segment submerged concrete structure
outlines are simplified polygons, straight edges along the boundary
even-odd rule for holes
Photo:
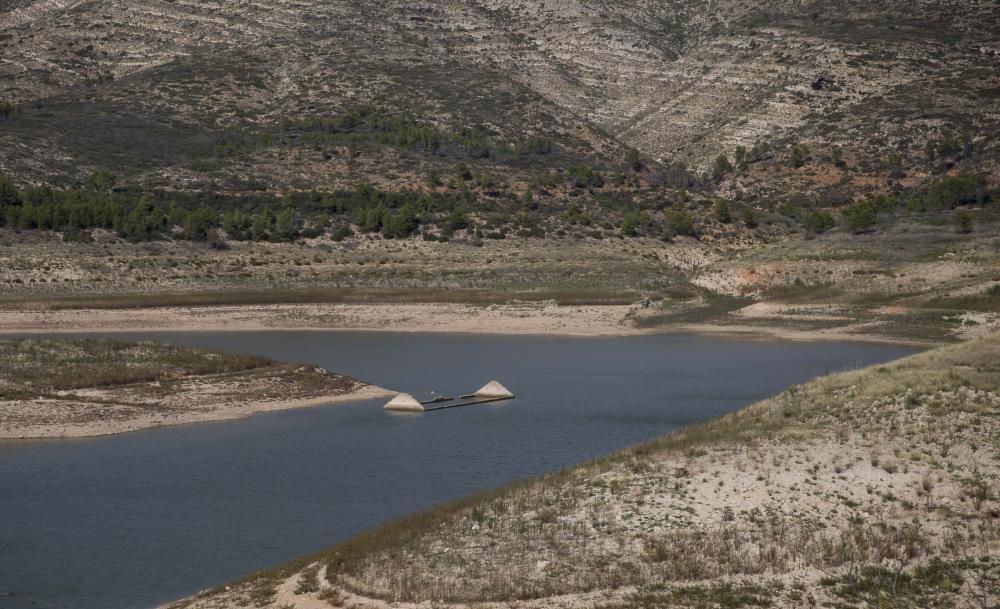
[[[422,412],[447,409],[510,399],[514,397],[513,393],[497,381],[491,381],[474,393],[463,395],[457,398],[438,396],[433,399],[421,402],[416,399],[410,394],[402,393],[398,395],[385,405],[384,409],[393,411],[406,412]]]
[[[385,405],[384,409],[388,410],[408,412],[421,412],[425,411],[425,407],[410,394],[401,393]]]
[[[490,398],[494,399],[503,398],[512,398],[515,396],[508,389],[498,382],[494,380],[485,385],[473,394],[475,398]]]

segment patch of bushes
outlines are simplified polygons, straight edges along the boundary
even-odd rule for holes
[[[848,229],[855,233],[860,233],[869,230],[875,225],[877,218],[877,209],[871,200],[862,200],[854,203],[845,208],[842,213],[846,222]]]
[[[653,224],[647,212],[643,211],[631,211],[625,214],[621,230],[622,235],[629,236],[638,236],[640,229],[648,228]]]
[[[812,211],[806,216],[804,224],[808,233],[813,234],[821,234],[826,232],[835,226],[836,222],[832,214],[826,210]]]
[[[882,607],[928,606],[928,601],[939,593],[956,593],[963,584],[962,565],[956,562],[946,562],[936,558],[926,565],[919,566],[910,573],[878,566],[871,566],[858,569],[837,577],[828,577],[821,580],[821,585],[832,589],[833,595],[850,602]]]
[[[682,210],[668,210],[665,215],[667,224],[671,232],[676,235],[695,236],[697,233],[693,216],[689,212]]]
[[[977,174],[961,174],[963,175],[950,176],[934,182],[928,186],[925,192],[913,199],[911,206],[918,211],[936,211],[953,208],[961,205],[985,203],[989,198],[988,184],[985,176]]]
[[[728,223],[732,222],[732,210],[729,202],[723,199],[719,199],[715,204],[714,211],[717,220],[722,223]]]

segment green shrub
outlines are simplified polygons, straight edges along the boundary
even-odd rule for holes
[[[956,228],[959,233],[966,234],[971,233],[973,229],[973,223],[971,215],[965,210],[958,210],[955,215],[955,220]]]
[[[651,220],[648,214],[644,211],[631,211],[625,214],[621,230],[622,235],[627,236],[638,236],[640,228],[646,228],[651,224]]]
[[[644,168],[644,163],[641,154],[638,150],[629,148],[625,156],[625,161],[634,172],[641,172]]]
[[[875,205],[869,200],[855,202],[842,211],[848,227],[852,232],[859,233],[870,229],[875,225],[877,218],[877,210]]]
[[[718,221],[724,223],[730,223],[732,220],[732,212],[728,201],[721,199],[715,203],[714,209],[715,215]]]
[[[269,239],[273,223],[273,218],[269,212],[265,211],[256,214],[250,229],[250,238],[255,241],[263,241]]]
[[[330,239],[335,242],[340,242],[354,235],[353,231],[350,227],[346,226],[341,226],[331,231]]]
[[[795,145],[790,149],[788,163],[793,168],[799,168],[805,165],[809,151],[806,147]]]
[[[931,184],[923,195],[917,197],[913,202],[913,207],[922,211],[936,211],[955,207],[959,205],[983,203],[988,199],[989,193],[986,177],[978,174],[962,174],[941,179]]]
[[[965,147],[964,139],[954,132],[949,130],[944,130],[940,138],[935,140],[928,140],[925,148],[928,160],[933,161],[939,157],[955,155],[963,151]]]
[[[87,188],[96,192],[109,191],[115,186],[117,180],[115,175],[108,171],[97,171],[88,178],[86,185]]]
[[[694,223],[694,219],[690,213],[682,210],[669,210],[666,215],[666,219],[669,227],[673,234],[679,235],[696,236],[696,231]]]
[[[801,208],[789,202],[784,202],[778,207],[777,212],[784,217],[799,221],[803,211]]]
[[[187,214],[183,223],[183,235],[185,239],[196,241],[203,241],[207,239],[209,235],[209,230],[212,228],[213,220],[212,214],[205,208],[201,208]]]
[[[287,242],[295,240],[299,234],[299,228],[300,224],[292,207],[287,207],[278,214],[275,220],[274,229],[271,235],[272,240],[279,242]]]
[[[734,168],[727,155],[723,153],[716,158],[714,170],[713,174],[716,179],[718,179],[733,172]]]
[[[586,166],[571,166],[568,170],[568,177],[571,187],[576,188],[599,188],[604,186],[605,182],[599,171],[592,167]]]
[[[448,233],[453,233],[459,230],[470,228],[470,222],[464,209],[460,207],[456,207],[449,212],[444,224],[445,231]]]
[[[353,216],[353,223],[364,233],[377,232],[381,230],[388,212],[383,204],[379,204],[378,206],[370,208],[359,208],[354,211]]]
[[[392,239],[403,239],[408,237],[415,233],[419,226],[419,221],[415,208],[410,204],[406,204],[397,213],[385,213],[382,230],[382,234],[385,238]]]
[[[833,216],[827,210],[811,211],[806,217],[804,224],[808,232],[812,234],[821,234],[826,232],[835,226],[835,221]]]
[[[7,176],[0,174],[0,208],[8,206],[16,206],[21,204],[21,194],[12,180]]]

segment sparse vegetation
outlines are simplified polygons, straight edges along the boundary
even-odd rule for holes
[[[101,339],[50,340],[27,339],[0,340],[0,399],[46,396],[51,397],[62,391],[150,382],[196,376],[237,372],[273,365],[272,361],[265,358],[146,342],[132,343]]]
[[[102,339],[0,339],[0,438],[103,435],[168,424],[244,416],[254,412],[318,400],[335,401],[366,387],[360,382],[313,367],[277,363],[265,358],[147,342],[133,343]]]
[[[998,432],[988,413],[1000,406],[1000,335],[989,338],[935,350],[887,365],[823,377],[735,413],[580,466],[401,519],[275,573],[294,578],[320,564],[321,586],[360,608],[389,599],[403,603],[440,602],[462,606],[482,602],[545,602],[554,595],[575,595],[583,604],[604,607],[745,607],[798,606],[807,596],[817,603],[950,607],[966,598],[997,602],[996,562],[991,553],[1000,536],[991,514],[998,499],[990,484],[1000,475],[995,457],[972,448]],[[238,586],[191,601],[190,607],[211,607],[214,600],[241,593]],[[927,455],[899,469],[882,455]],[[946,436],[936,432],[943,425],[953,431]]]

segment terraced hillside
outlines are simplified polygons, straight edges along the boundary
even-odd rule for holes
[[[39,0],[8,3],[0,14],[0,98],[11,105],[1,133],[0,168],[23,180],[74,180],[105,167],[160,183],[219,185],[221,177],[250,176],[277,188],[329,186],[359,178],[392,174],[400,163],[391,153],[359,168],[319,151],[288,150],[266,143],[221,159],[213,152],[228,130],[254,130],[290,119],[328,116],[354,104],[375,100],[451,131],[477,125],[510,139],[542,135],[590,159],[620,158],[624,146],[634,146],[654,159],[710,169],[717,155],[759,145],[750,161],[785,160],[801,145],[807,159],[845,162],[852,172],[785,170],[763,163],[760,176],[728,185],[729,190],[772,193],[848,180],[860,189],[894,173],[919,177],[961,156],[968,167],[995,167],[999,83],[996,68],[1000,46],[1000,11],[993,2],[869,2],[837,0],[699,3],[688,0],[648,0],[626,4],[591,0],[466,0],[448,3],[279,1],[243,2],[141,0],[137,2]],[[404,174],[395,183],[420,181]],[[942,139],[951,144],[928,154]]]

